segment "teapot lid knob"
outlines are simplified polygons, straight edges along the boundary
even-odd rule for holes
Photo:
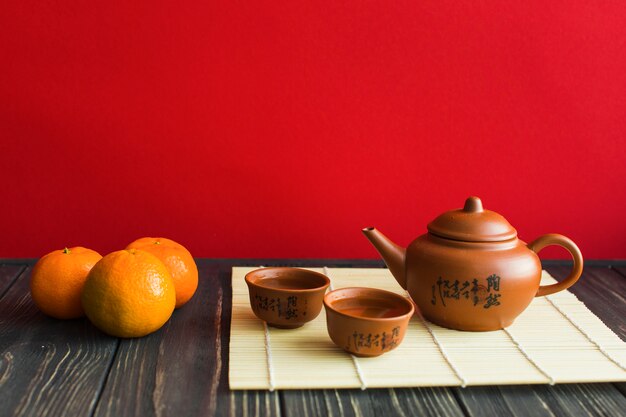
[[[463,208],[449,211],[442,214],[428,224],[428,230],[431,234],[441,237],[459,241],[472,242],[497,242],[516,238],[517,232],[504,217],[497,213],[483,208],[482,200],[474,195],[466,199],[466,200]]]
[[[482,212],[483,210],[482,202],[481,202],[480,198],[475,196],[470,196],[465,202],[465,204],[463,210],[465,212]]]

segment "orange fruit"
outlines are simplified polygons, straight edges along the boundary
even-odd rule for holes
[[[81,299],[86,315],[93,324],[104,332],[114,336],[127,338],[144,336],[161,328],[172,315],[176,300],[174,284],[167,268],[157,257],[145,251],[133,250],[116,251],[107,255],[96,264],[91,271],[84,286]]]
[[[30,289],[32,298],[36,306],[45,314],[60,319],[70,319],[80,317],[84,315],[80,297],[83,286],[91,269],[102,257],[98,252],[81,247],[74,247],[61,250],[56,250],[44,256],[36,263],[31,274]]]
[[[185,247],[174,241],[166,238],[159,238],[145,237],[136,240],[128,245],[126,249],[138,249],[147,251],[158,257],[168,268],[173,278],[176,291],[176,308],[179,308],[189,301],[195,293],[198,285],[198,270],[195,262],[191,254]]]

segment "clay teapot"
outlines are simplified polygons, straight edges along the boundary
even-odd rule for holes
[[[495,212],[483,209],[481,200],[477,197],[468,197],[463,208],[445,212],[428,224],[428,233],[417,238],[405,249],[395,244],[374,228],[366,228],[362,231],[382,256],[390,271],[402,287],[407,290],[425,318],[436,324],[453,329],[473,331],[485,331],[501,329],[512,324],[515,319],[530,303],[534,297],[548,295],[568,288],[579,279],[583,268],[583,258],[576,244],[566,237],[558,234],[546,234],[527,244],[517,238],[517,232],[504,217]],[[572,256],[574,263],[572,271],[566,279],[556,284],[540,286],[542,268],[537,252],[549,245],[563,246]]]

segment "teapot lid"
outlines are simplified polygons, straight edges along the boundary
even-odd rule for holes
[[[462,241],[477,242],[491,242],[507,240],[517,237],[517,232],[504,217],[497,213],[483,208],[480,198],[471,195],[465,202],[464,208],[449,211],[440,215],[428,224],[427,228],[429,232],[440,237]]]

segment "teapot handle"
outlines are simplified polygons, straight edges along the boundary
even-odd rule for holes
[[[528,248],[534,252],[537,253],[544,248],[550,245],[556,245],[565,248],[570,254],[574,262],[573,268],[569,275],[562,281],[555,284],[540,286],[535,297],[549,295],[566,289],[573,285],[581,276],[583,269],[583,257],[577,245],[571,239],[559,234],[546,234],[536,239],[528,244]]]

